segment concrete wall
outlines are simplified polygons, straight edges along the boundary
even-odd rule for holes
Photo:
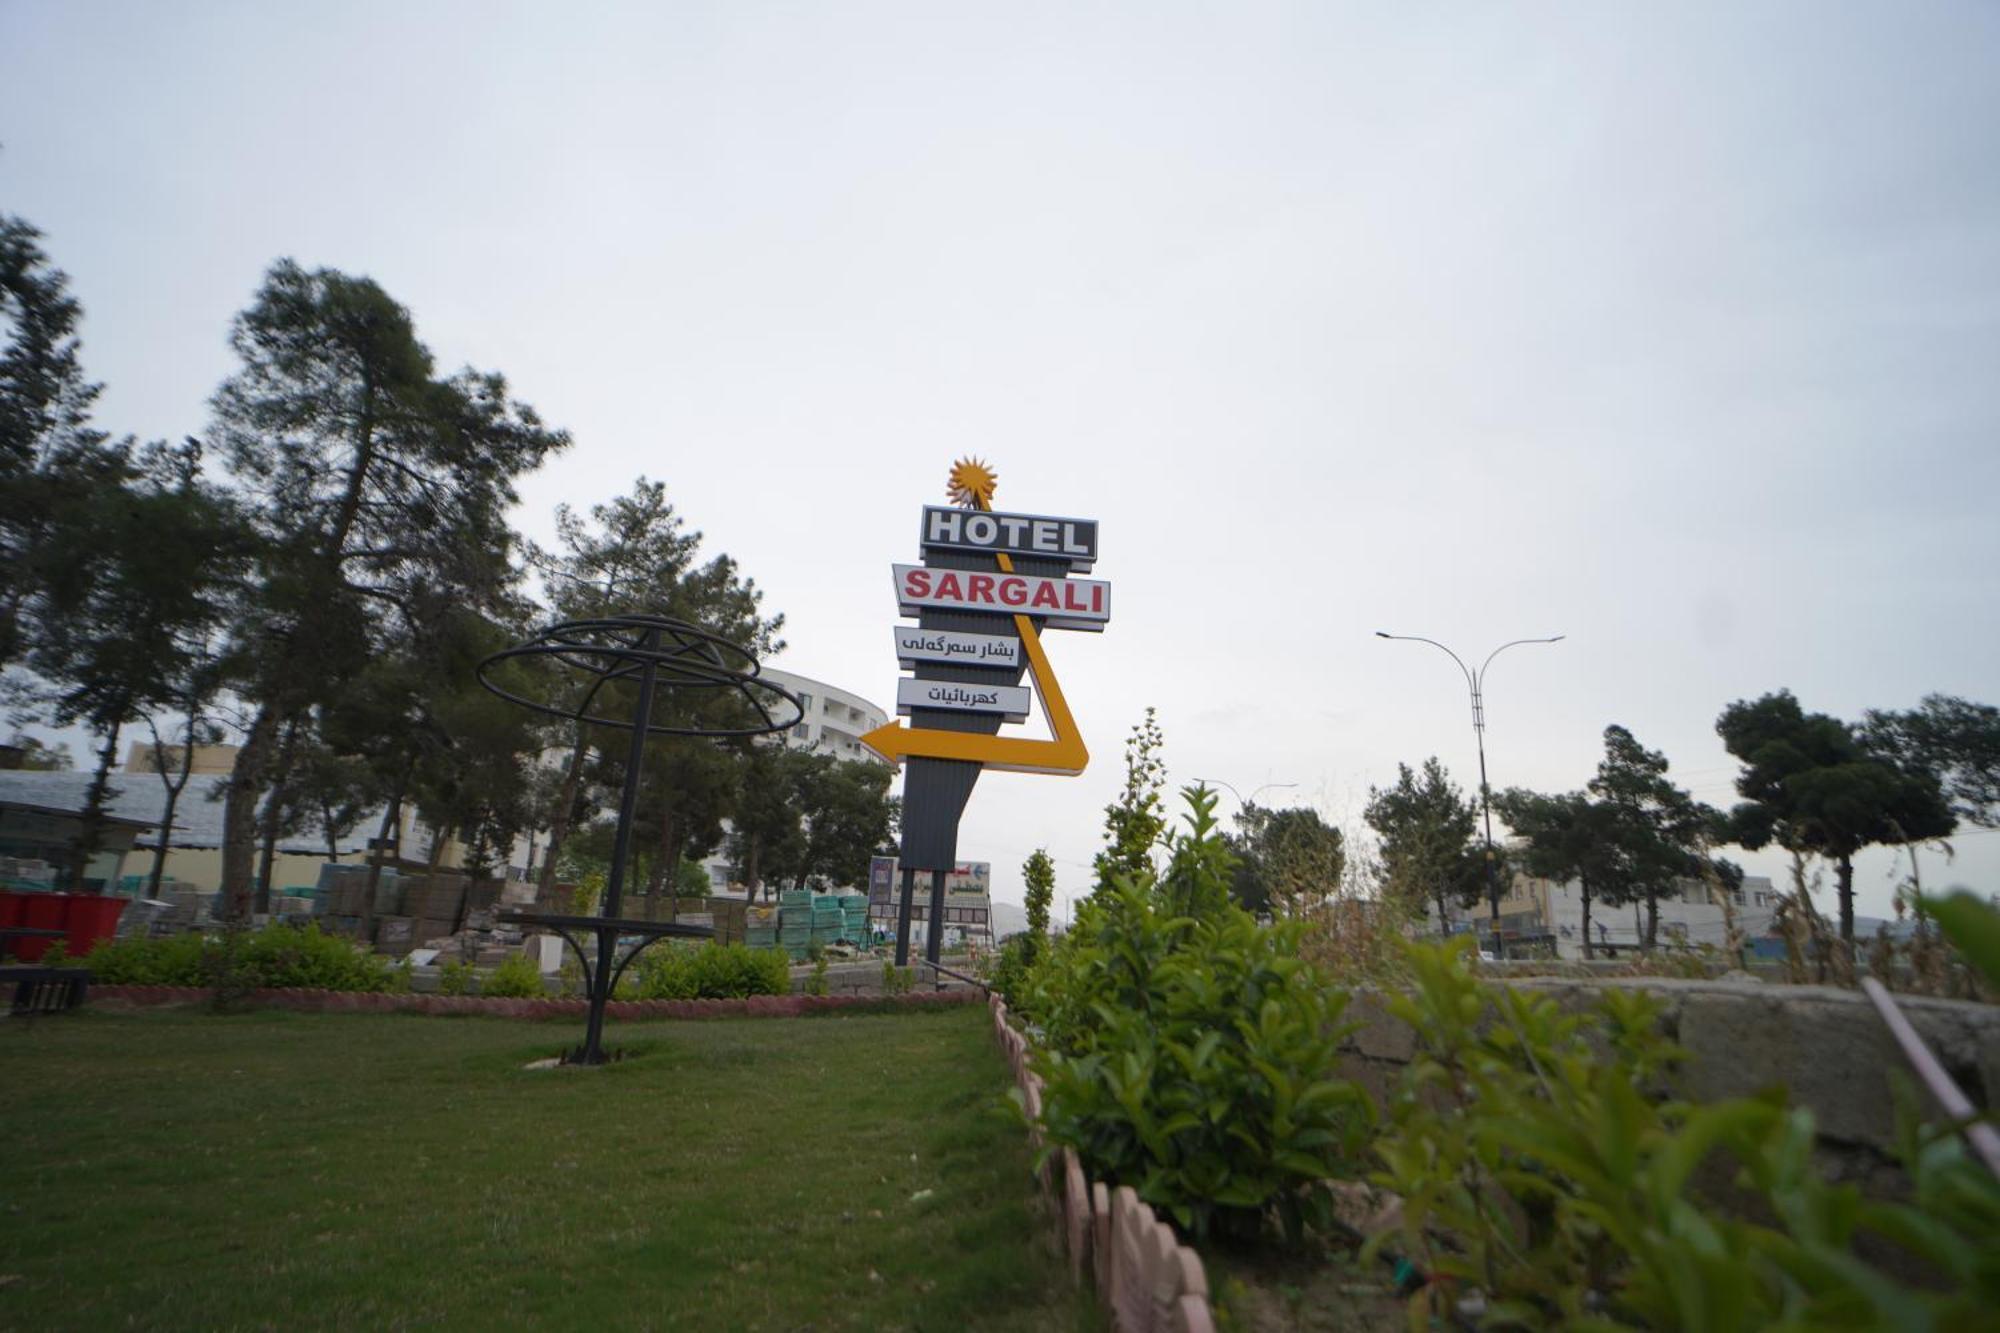
[[[1792,1103],[1813,1110],[1831,1166],[1838,1176],[1865,1179],[1876,1175],[1894,1152],[1894,1115],[1889,1072],[1911,1071],[1873,1007],[1860,992],[1830,987],[1777,985],[1731,980],[1687,981],[1653,978],[1598,980],[1535,978],[1508,983],[1554,994],[1565,1007],[1586,1008],[1611,987],[1647,990],[1663,1003],[1662,1029],[1689,1054],[1679,1076],[1684,1093],[1702,1101],[1752,1095],[1779,1083],[1789,1089]],[[1990,1108],[2000,1096],[2000,1006],[1898,995],[1898,1005],[1974,1104]],[[1395,1083],[1415,1048],[1413,1031],[1385,1011],[1373,995],[1356,994],[1347,1015],[1362,1026],[1349,1040],[1349,1073],[1378,1098]],[[1940,1111],[1920,1092],[1920,1104],[1930,1116]]]

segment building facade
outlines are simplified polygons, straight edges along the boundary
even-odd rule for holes
[[[1781,895],[1767,876],[1747,875],[1735,891],[1719,889],[1700,879],[1684,879],[1658,898],[1659,928],[1658,942],[1661,947],[1724,947],[1729,933],[1729,917],[1733,914],[1737,931],[1747,939],[1769,933]],[[1549,954],[1564,959],[1583,959],[1583,901],[1580,883],[1541,879],[1517,872],[1499,906],[1498,937],[1509,952]],[[1593,898],[1590,931],[1592,950],[1601,956],[1635,951],[1643,943],[1646,905],[1643,900],[1611,906]],[[1450,929],[1492,934],[1490,907],[1483,901],[1469,908],[1453,908]],[[1719,894],[1729,898],[1726,908]]]

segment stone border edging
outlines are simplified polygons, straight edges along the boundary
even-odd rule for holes
[[[1089,1269],[1093,1274],[1099,1302],[1117,1333],[1215,1333],[1204,1266],[1196,1251],[1180,1243],[1174,1230],[1128,1186],[1111,1187],[1086,1179],[1074,1150],[1066,1147],[1037,1171],[1037,1183],[1043,1195],[1060,1206],[1072,1275],[1080,1281]],[[988,998],[995,1036],[1008,1061],[1031,1120],[1040,1120],[1042,1081],[1030,1070],[1028,1039],[1009,1023],[1005,1001],[996,992]],[[1038,1153],[1044,1144],[1038,1127],[1030,1127],[1030,1142]]]
[[[248,993],[246,1000],[255,1006],[305,1012],[401,1012],[434,1015],[468,1015],[532,1019],[583,1018],[588,1008],[582,999],[514,998],[280,988],[259,988]],[[791,1017],[841,1010],[867,1010],[899,1006],[922,1007],[975,1003],[980,996],[969,989],[909,993],[892,997],[857,996],[763,995],[732,999],[610,1001],[605,1015],[615,1020],[702,1019],[734,1016]],[[88,994],[91,1002],[113,1001],[135,1006],[190,1004],[213,1000],[214,988],[93,984]]]

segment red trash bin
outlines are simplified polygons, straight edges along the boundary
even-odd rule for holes
[[[73,959],[84,957],[98,942],[112,938],[119,918],[129,900],[104,895],[69,894],[62,927],[67,931],[67,956]]]
[[[60,930],[67,929],[66,916],[67,894],[50,892],[22,894],[17,925],[26,928]],[[23,963],[38,961],[53,941],[46,937],[15,938],[12,947],[15,954]]]

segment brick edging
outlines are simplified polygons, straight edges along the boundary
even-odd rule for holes
[[[1204,1267],[1196,1251],[1180,1243],[1174,1230],[1128,1186],[1111,1187],[1086,1179],[1074,1150],[1065,1146],[1036,1172],[1039,1189],[1061,1210],[1065,1245],[1074,1278],[1092,1272],[1100,1306],[1118,1333],[1214,1333],[1215,1325]],[[997,993],[988,998],[996,1039],[1007,1059],[1032,1122],[1040,1119],[1043,1081],[1030,1069],[1027,1037],[1008,1023],[1006,1003]],[[1038,1126],[1030,1126],[1030,1140],[1038,1153],[1044,1143]]]
[[[306,1012],[398,1012],[434,1015],[471,1015],[531,1019],[583,1018],[588,1007],[582,999],[538,999],[282,988],[262,988],[249,992],[245,999],[254,1006]],[[787,995],[723,999],[610,1001],[605,1015],[613,1020],[700,1019],[736,1016],[793,1017],[825,1012],[903,1007],[926,1008],[978,1002],[979,996],[972,990],[916,991],[893,997]],[[209,1002],[214,998],[214,988],[92,984],[88,993],[90,1003],[109,1001],[138,1006],[179,1005]]]

